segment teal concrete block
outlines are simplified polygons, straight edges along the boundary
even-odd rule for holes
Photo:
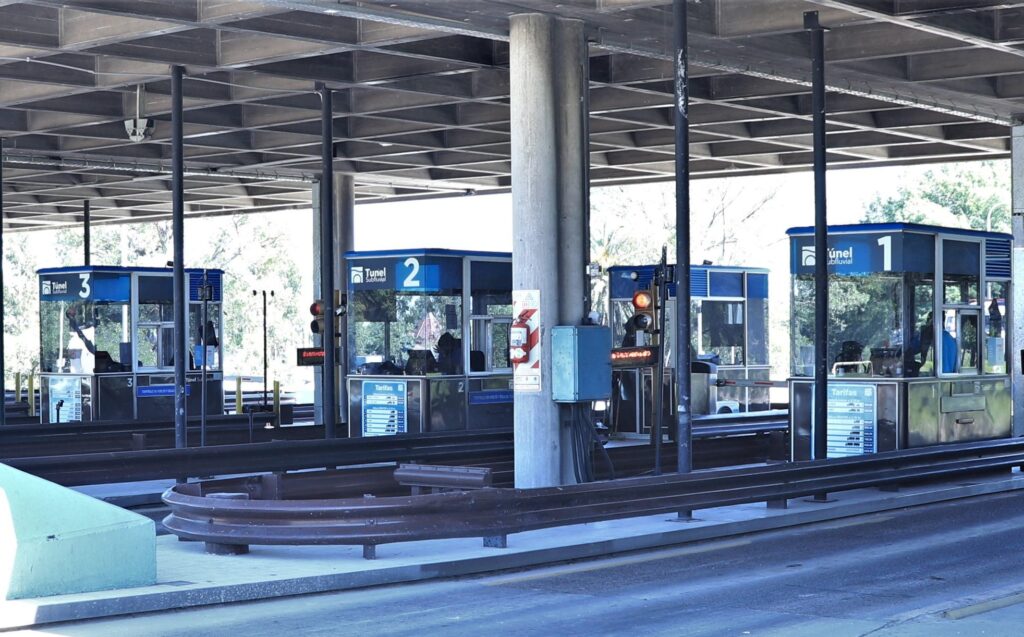
[[[50,482],[0,464],[0,599],[19,599],[149,585],[156,582],[155,526],[152,520]]]

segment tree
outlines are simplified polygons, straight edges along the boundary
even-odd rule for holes
[[[952,225],[980,230],[1008,232],[1010,227],[1010,186],[1009,165],[1007,161],[982,161],[984,162],[950,164],[928,171],[915,183],[900,188],[895,196],[877,196],[866,208],[861,221],[869,223],[892,222],[932,223],[939,225]]]
[[[675,226],[675,207],[674,190],[670,184],[598,188],[593,191],[591,201],[591,260],[605,268],[618,265],[638,265],[655,263],[660,257],[662,246],[669,246],[669,260],[674,262]],[[751,242],[759,242],[756,237],[746,237],[747,245],[742,245],[739,237],[740,231],[761,214],[777,194],[777,188],[743,187],[730,180],[709,180],[696,184],[691,193],[691,255],[698,255],[695,260],[713,259],[716,263],[738,265],[749,255]],[[607,276],[594,279],[592,289],[593,307],[603,312],[608,306]]]

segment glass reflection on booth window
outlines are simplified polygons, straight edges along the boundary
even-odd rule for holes
[[[393,290],[359,290],[350,301],[350,364],[352,369],[364,374],[400,374],[421,375],[437,373],[463,374],[461,321],[462,311],[461,291],[452,289],[431,294],[415,293],[400,293]]]
[[[934,277],[930,275],[912,274],[906,274],[910,304],[908,310],[911,331],[905,351],[904,362],[904,377],[930,377],[935,375],[934,354]]]
[[[745,361],[745,327],[744,304],[739,301],[709,301],[704,302],[701,309],[702,328],[701,333],[701,352],[718,354],[722,365],[743,365]]]
[[[942,242],[943,258],[943,277],[944,303],[948,305],[960,305],[977,304],[979,297],[980,263],[980,244],[974,242],[960,241],[947,239]]]
[[[41,371],[85,374],[130,372],[130,335],[128,331],[128,304],[117,302],[94,303],[90,302],[70,303],[63,301],[44,301],[40,303],[41,355],[40,365]]]
[[[989,281],[986,285],[986,296],[982,315],[984,327],[984,369],[985,373],[1005,374],[1008,368],[1007,361],[1006,338],[1006,316],[1008,284],[1002,281]]]
[[[827,357],[830,374],[834,376],[895,377],[903,375],[903,279],[899,276],[880,274],[853,277],[832,274],[829,278],[828,349]],[[794,374],[810,376],[814,374],[814,281],[811,275],[801,275],[794,283],[793,303],[792,350]]]

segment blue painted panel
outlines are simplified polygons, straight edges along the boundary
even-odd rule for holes
[[[753,298],[768,299],[768,274],[752,273],[747,275],[747,294],[748,298]]]
[[[709,288],[710,296],[715,297],[743,297],[743,276],[741,272],[709,272]]]
[[[512,390],[484,390],[469,393],[469,405],[476,405],[512,403],[514,400],[514,394]]]
[[[140,398],[157,397],[173,397],[175,394],[175,385],[171,384],[161,384],[157,385],[147,385],[149,386],[139,385],[136,388],[136,396]],[[186,396],[191,396],[191,387],[186,384],[185,389]]]
[[[462,289],[462,259],[446,257],[406,257],[397,260],[389,259],[362,259],[355,263],[349,264],[349,273],[348,286],[350,291],[377,289],[391,289],[407,292],[435,292],[448,289]]]
[[[40,301],[119,302],[128,302],[130,298],[130,275],[111,272],[75,272],[73,273],[56,273],[40,275],[39,284],[40,288]]]

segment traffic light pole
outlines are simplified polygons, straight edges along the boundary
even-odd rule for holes
[[[657,321],[656,328],[659,340],[659,347],[655,348],[657,356],[653,371],[652,385],[653,401],[653,411],[651,423],[651,432],[654,451],[654,475],[660,475],[662,471],[661,462],[661,453],[663,429],[665,354],[665,314],[668,282],[667,273],[667,248],[663,246],[661,260],[654,275],[656,298],[655,302]]]
[[[334,240],[333,189],[333,115],[332,92],[325,84],[319,82],[317,86],[322,98],[321,119],[321,138],[322,161],[320,206],[321,254],[321,297],[323,301],[325,318],[323,339],[324,357],[322,376],[322,406],[325,437],[331,439],[336,438],[336,420],[337,416],[336,397],[337,388],[336,375],[336,334],[334,288]]]

